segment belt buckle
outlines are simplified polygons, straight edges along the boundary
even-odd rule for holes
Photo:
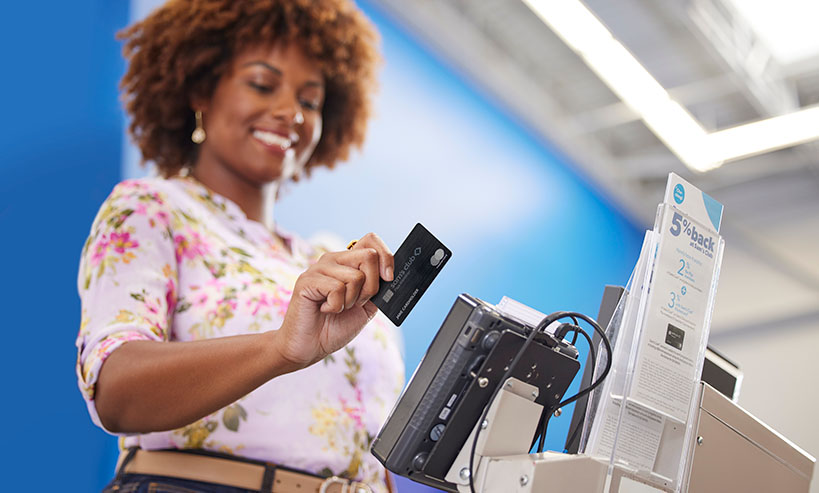
[[[373,492],[369,485],[363,482],[351,481],[350,484],[349,493],[373,493]]]
[[[339,493],[373,493],[373,492],[369,485],[365,483],[356,481],[350,481],[336,476],[332,476],[326,479],[320,484],[319,493],[328,493],[328,488],[335,483],[341,485],[341,489]]]

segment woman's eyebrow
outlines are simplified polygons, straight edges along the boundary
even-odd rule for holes
[[[281,76],[283,71],[265,62],[261,61],[252,61],[242,65],[242,68],[253,65],[258,65],[263,67],[267,69],[277,75]]]
[[[306,81],[304,85],[306,86],[317,87],[321,89],[325,88],[324,87],[324,85],[322,82],[318,81]]]
[[[242,65],[242,68],[254,65],[258,65],[272,72],[278,76],[282,76],[282,71],[279,69],[263,61],[252,61]],[[308,81],[303,85],[308,86],[312,86],[320,88],[324,87],[323,81],[313,80],[312,81]]]

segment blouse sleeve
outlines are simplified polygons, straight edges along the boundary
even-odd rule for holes
[[[120,183],[103,204],[95,220],[82,252],[78,280],[82,311],[81,325],[77,341],[78,357],[76,369],[80,388],[93,421],[101,427],[94,400],[95,387],[101,366],[108,356],[124,343],[135,340],[163,341],[169,339],[171,321],[176,301],[177,265],[170,210],[165,196],[145,181],[132,180]]]

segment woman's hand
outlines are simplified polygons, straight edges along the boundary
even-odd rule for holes
[[[307,367],[343,347],[352,340],[375,315],[378,308],[368,300],[378,291],[380,278],[390,282],[393,278],[394,261],[392,253],[377,235],[369,232],[349,250],[325,254],[298,278],[281,328],[277,333],[277,345],[282,357],[297,368]]]

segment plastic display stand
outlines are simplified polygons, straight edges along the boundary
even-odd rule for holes
[[[591,394],[580,446],[581,454],[527,453],[542,408],[533,401],[539,389],[510,378],[491,406],[486,421],[478,423],[445,478],[464,492],[470,492],[469,456],[475,433],[480,433],[471,471],[476,492],[528,492],[569,491],[593,493],[631,491],[681,492],[691,458],[687,452],[695,438],[700,374],[706,348],[724,243],[718,233],[722,212],[721,205],[673,173],[669,175],[665,201],[659,206],[653,230],[647,232],[639,259],[624,294],[606,330],[613,347],[612,366],[607,380]],[[607,355],[601,346],[598,355],[596,380],[605,367]]]
[[[624,296],[607,330],[614,347],[611,372],[605,383],[592,394],[580,450],[587,455],[608,461],[608,485],[612,480],[615,467],[637,481],[662,491],[680,492],[687,464],[687,452],[695,432],[694,416],[698,397],[699,381],[706,349],[724,243],[718,232],[722,210],[721,205],[676,175],[670,174],[665,201],[659,206],[653,231],[647,232],[640,257]]]

